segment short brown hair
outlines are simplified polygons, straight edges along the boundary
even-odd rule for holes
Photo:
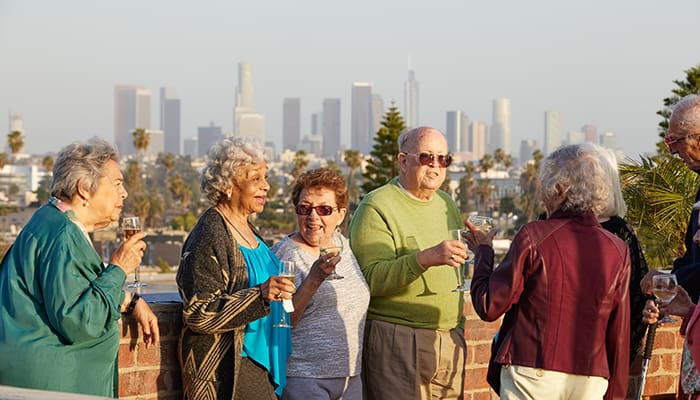
[[[337,204],[335,205],[339,208],[343,208],[347,209],[349,198],[347,184],[345,178],[334,169],[329,167],[323,167],[307,171],[300,175],[294,184],[292,191],[292,201],[295,206],[298,204],[301,194],[304,189],[317,188],[326,188],[332,190],[335,194]]]

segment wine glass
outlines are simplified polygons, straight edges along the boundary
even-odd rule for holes
[[[652,290],[659,304],[665,305],[670,303],[675,298],[677,291],[677,280],[675,274],[659,274],[652,277],[653,281],[652,282],[653,286]],[[657,322],[662,323],[666,323],[677,322],[666,314],[662,319]]]
[[[451,291],[456,292],[460,292],[469,291],[469,287],[466,287],[466,283],[464,274],[465,268],[465,264],[461,264],[457,267],[458,281],[458,286]],[[450,231],[450,238],[453,240],[459,240],[464,243],[465,234],[470,231],[463,229],[455,229]]]
[[[124,241],[128,240],[132,236],[137,233],[141,231],[141,227],[140,218],[137,216],[128,216],[123,218],[122,225]],[[140,280],[140,265],[135,268],[134,273],[134,281],[126,286],[132,288],[138,288],[143,287],[148,285]]]
[[[473,215],[468,217],[469,222],[476,226],[480,231],[486,234],[493,228],[493,222],[492,218],[484,216],[477,215]],[[466,261],[469,264],[474,264],[475,262],[473,257]]]
[[[295,281],[295,266],[294,262],[290,261],[281,261],[278,267],[278,272],[277,276],[286,278],[290,280],[294,283]],[[280,320],[277,324],[273,325],[276,328],[291,328],[292,326],[287,323],[286,319],[287,313],[283,304],[281,308],[281,315]],[[288,299],[285,299],[281,302],[292,301]]]
[[[337,228],[331,235],[322,237],[320,243],[320,254],[323,255],[330,253],[334,253],[334,257],[342,253],[343,249],[343,239],[340,232]],[[329,280],[341,279],[345,278],[337,273],[334,266],[333,272],[325,279]]]

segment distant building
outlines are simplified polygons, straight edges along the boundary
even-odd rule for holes
[[[160,130],[147,130],[147,132],[150,136],[149,141],[149,145],[147,149],[145,154],[150,158],[155,159],[159,153],[164,153],[165,141],[164,132]]]
[[[256,109],[254,97],[255,97],[252,78],[252,68],[250,62],[239,62],[238,85],[236,91],[236,97],[234,113],[234,137],[252,137],[257,139],[261,144],[265,142],[265,125],[263,115],[256,113]]]
[[[185,138],[183,144],[183,153],[185,156],[189,156],[193,158],[193,159],[199,156],[198,153],[198,149],[197,136],[190,138]]]
[[[174,87],[160,87],[160,128],[164,136],[164,147],[162,152],[177,155],[181,154],[180,146],[181,142],[181,123],[180,102]]]
[[[568,145],[579,144],[585,141],[585,136],[583,132],[577,131],[569,131],[567,137],[567,143]]]
[[[531,139],[529,140],[522,140],[520,144],[520,149],[519,164],[522,165],[526,164],[529,161],[533,159],[532,155],[537,148],[537,142]]]
[[[471,148],[469,142],[469,119],[463,111],[459,110],[446,111],[446,128],[445,133],[448,144],[448,148],[450,152],[454,153],[471,152]]]
[[[299,150],[304,150],[307,154],[311,154],[319,157],[322,156],[323,146],[323,137],[318,135],[305,135],[301,141]]]
[[[595,125],[587,124],[586,124],[581,127],[581,132],[583,133],[585,142],[588,142],[597,144],[598,142],[598,137],[597,128]]]
[[[490,151],[493,151],[499,148],[503,150],[505,154],[511,154],[511,118],[510,99],[506,98],[493,99],[492,121],[491,132]]]
[[[284,98],[283,101],[282,136],[283,149],[297,150],[296,149],[300,140],[301,130],[301,100],[297,97],[292,98]]]
[[[604,132],[600,137],[600,145],[606,148],[614,150],[618,150],[618,146],[617,141],[616,134],[611,132]]]
[[[377,132],[382,128],[381,121],[383,120],[385,112],[384,103],[382,96],[378,94],[373,93],[371,97],[371,113],[369,137],[370,137],[370,148],[372,148],[374,144],[374,138]]]
[[[488,132],[488,126],[484,123],[476,120],[471,123],[470,127],[469,138],[469,149],[472,154],[472,159],[475,161],[481,159],[486,153],[487,142]]]
[[[404,84],[404,107],[405,119],[407,128],[419,127],[419,83],[415,78],[415,71],[409,68],[408,75],[408,79]]]
[[[312,135],[321,135],[322,131],[322,112],[318,112],[316,113],[312,113],[311,115],[311,119],[310,124],[311,128],[310,130]]]
[[[544,116],[544,156],[548,155],[561,146],[562,142],[561,131],[561,120],[560,113],[556,111],[545,111]]]
[[[323,100],[322,125],[321,123],[322,145],[323,149],[322,154],[325,156],[336,156],[341,149],[341,102],[339,98],[327,98]]]
[[[135,155],[136,151],[134,146],[132,133],[137,129],[151,129],[150,121],[151,111],[150,105],[151,101],[151,91],[141,87],[125,85],[117,85],[114,90],[114,142],[121,156]]]
[[[372,148],[373,135],[370,131],[371,123],[372,83],[366,82],[354,82],[352,86],[351,115],[351,147],[359,151],[363,154],[369,154]]]
[[[208,153],[209,149],[215,144],[224,138],[221,127],[215,125],[212,121],[208,127],[199,127],[197,137],[198,149],[197,153],[199,157],[205,157]]]

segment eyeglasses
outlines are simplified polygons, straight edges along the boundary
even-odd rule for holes
[[[700,137],[700,134],[688,134],[684,136],[674,137],[670,135],[665,135],[664,138],[664,142],[666,146],[670,149],[670,146],[680,141],[684,141],[688,139],[689,138],[696,138]]]
[[[325,205],[313,206],[306,204],[300,204],[295,207],[295,211],[297,215],[302,215],[307,216],[311,214],[312,210],[316,211],[317,215],[322,216],[327,216],[332,214],[335,208],[329,205]]]
[[[446,168],[450,166],[452,162],[452,154],[439,155],[428,153],[424,153],[416,154],[412,153],[402,152],[403,154],[417,157],[420,164],[424,166],[427,166],[435,163],[436,159],[438,164],[442,168]]]

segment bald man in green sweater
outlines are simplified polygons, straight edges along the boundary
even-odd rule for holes
[[[462,327],[463,293],[451,291],[457,286],[459,266],[466,261],[466,246],[459,240],[450,240],[449,230],[464,227],[459,210],[449,195],[439,189],[446,177],[446,170],[452,161],[444,135],[437,128],[419,127],[403,133],[399,138],[399,176],[364,197],[350,223],[350,244],[370,287],[371,297],[366,323],[362,371],[365,400],[400,398],[405,399],[463,399],[463,383],[466,348]]]

